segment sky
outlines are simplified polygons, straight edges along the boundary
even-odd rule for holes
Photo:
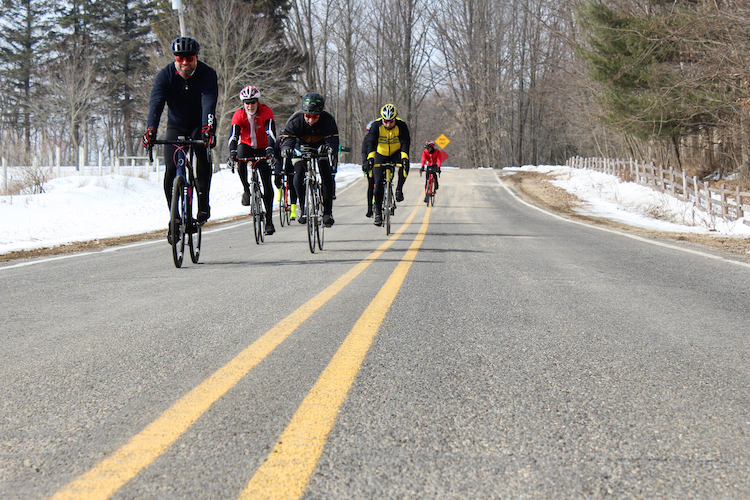
[[[0,253],[57,246],[75,242],[122,236],[166,229],[169,217],[161,179],[156,173],[150,173],[148,179],[140,176],[110,175],[98,176],[78,175],[52,179],[44,185],[45,193],[32,195],[0,196]],[[526,166],[503,168],[504,173],[522,171],[546,173],[556,178],[555,185],[572,193],[585,202],[579,212],[611,219],[635,226],[664,231],[704,233],[720,236],[750,237],[750,226],[740,221],[724,221],[696,209],[692,205],[640,185],[622,182],[618,177],[593,171],[560,166]],[[223,169],[213,174],[211,189],[211,217],[216,220],[247,214],[248,209],[240,204],[242,188],[236,173]],[[342,189],[362,176],[360,164],[340,164],[336,178],[337,189]]]

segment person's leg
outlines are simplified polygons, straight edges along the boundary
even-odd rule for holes
[[[298,198],[299,214],[298,221],[301,223],[306,223],[306,219],[304,214],[305,192],[305,186],[304,184],[305,180],[306,162],[302,160],[297,160],[293,162],[294,172],[294,177],[293,182]]]
[[[367,207],[368,207],[366,215],[368,217],[373,217],[373,197],[374,183],[372,170],[367,173]]]

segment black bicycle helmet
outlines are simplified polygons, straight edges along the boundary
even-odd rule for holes
[[[172,53],[175,55],[184,56],[195,55],[199,53],[200,49],[198,42],[194,39],[190,37],[177,37],[172,43]]]
[[[313,92],[311,92],[304,95],[302,101],[301,108],[304,113],[311,114],[320,114],[324,110],[325,102],[324,98],[320,94]]]

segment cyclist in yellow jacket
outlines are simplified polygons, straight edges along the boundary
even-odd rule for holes
[[[373,122],[365,139],[365,148],[367,152],[368,167],[372,170],[374,185],[375,211],[374,224],[378,226],[382,225],[382,202],[384,194],[383,187],[385,169],[380,166],[383,162],[391,162],[400,164],[398,179],[395,196],[397,201],[403,201],[402,189],[409,170],[409,158],[410,136],[407,124],[397,116],[397,110],[394,104],[385,104],[380,111],[381,119]]]

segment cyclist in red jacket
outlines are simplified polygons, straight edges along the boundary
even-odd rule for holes
[[[430,175],[434,175],[435,185],[435,191],[439,188],[438,176],[440,175],[443,153],[435,149],[435,143],[432,141],[427,141],[421,159],[420,177],[425,170],[425,165],[427,165],[427,174],[425,177],[425,189],[427,188],[427,184]],[[427,196],[426,194],[424,202],[427,202]]]
[[[266,234],[270,235],[276,232],[272,220],[274,192],[271,180],[271,174],[278,161],[276,157],[276,128],[273,113],[270,107],[259,102],[260,92],[255,86],[247,86],[239,92],[239,97],[243,104],[242,108],[237,110],[233,115],[231,134],[229,139],[230,163],[238,158],[267,155],[269,159],[257,161],[256,167],[259,171],[263,186],[263,198],[266,211]],[[239,161],[237,170],[244,189],[242,200],[242,205],[246,206],[250,205],[250,191],[248,177],[247,162]]]

